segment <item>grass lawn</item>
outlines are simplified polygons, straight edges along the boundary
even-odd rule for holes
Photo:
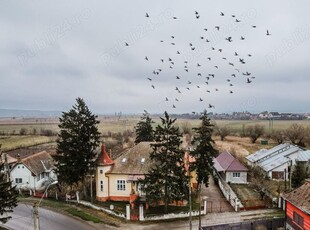
[[[40,207],[42,207],[50,209],[54,211],[78,217],[86,221],[91,221],[95,223],[102,223],[113,226],[118,227],[119,227],[121,222],[123,222],[124,221],[116,217],[110,215],[101,211],[93,210],[95,209],[88,208],[82,205],[72,204],[70,203],[68,204],[62,201],[58,201],[51,199],[43,199],[40,205]],[[36,202],[40,200],[38,198],[30,197],[26,197],[21,198],[20,196],[19,201],[19,202],[32,204]]]

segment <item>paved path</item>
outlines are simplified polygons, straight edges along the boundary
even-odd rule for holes
[[[214,213],[223,212],[229,212],[234,211],[232,207],[227,201],[225,197],[223,195],[219,188],[215,183],[213,177],[210,177],[209,180],[209,185],[208,187],[202,186],[201,194],[203,198],[203,196],[207,196],[208,198],[207,197],[208,203],[207,201],[208,206],[207,211],[210,212]]]
[[[278,214],[279,210],[277,209],[263,209],[261,210],[246,211],[236,212],[212,213],[202,216],[201,222],[202,226],[210,226],[219,224],[236,223],[260,218],[262,219],[267,216],[270,218],[273,216],[273,212]],[[189,220],[181,220],[183,221],[165,222],[153,224],[129,224],[123,225],[117,229],[139,230],[143,230],[174,229],[180,229],[184,230],[189,229]],[[192,229],[198,229],[198,220],[196,219],[192,221]]]

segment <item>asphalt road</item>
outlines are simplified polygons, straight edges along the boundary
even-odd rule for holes
[[[45,209],[39,207],[39,221],[41,230],[56,230],[54,229],[61,230],[92,230],[96,229],[91,225],[87,223],[62,214]],[[30,230],[34,229],[34,221],[32,213],[32,206],[27,204],[19,204],[10,215],[12,217],[4,226],[8,227],[15,230]]]

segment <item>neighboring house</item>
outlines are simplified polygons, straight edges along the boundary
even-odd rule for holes
[[[310,180],[306,180],[306,181],[303,185],[296,189],[286,194],[282,195],[282,198],[284,199],[285,205],[284,203],[285,208],[286,218],[286,228],[284,229],[293,230],[297,230],[310,229]]]
[[[239,184],[243,184],[247,183],[247,174],[248,170],[239,160],[235,158],[228,152],[224,152],[214,159],[214,168],[225,181],[226,182],[234,183]]]
[[[57,177],[54,171],[54,163],[53,159],[47,151],[41,151],[43,152],[36,153],[32,155],[22,159],[18,158],[16,163],[13,167],[10,173],[11,178],[13,186],[17,185],[16,186],[17,189],[24,190],[31,190],[32,192],[41,191],[45,189],[48,184],[50,180],[57,180]]]
[[[305,151],[299,147],[288,143],[284,143],[267,150],[268,149],[262,149],[246,157],[249,164],[253,166],[258,166],[264,170],[267,174],[269,178],[274,179],[281,179],[279,180],[289,179],[289,172],[293,165],[294,166],[296,161],[301,154]]]

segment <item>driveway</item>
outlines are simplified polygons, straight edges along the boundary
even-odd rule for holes
[[[229,212],[235,211],[234,210],[223,195],[221,191],[217,185],[216,185],[212,176],[209,179],[209,185],[208,187],[202,186],[201,195],[202,197],[205,196],[207,197],[207,212],[210,213]]]

